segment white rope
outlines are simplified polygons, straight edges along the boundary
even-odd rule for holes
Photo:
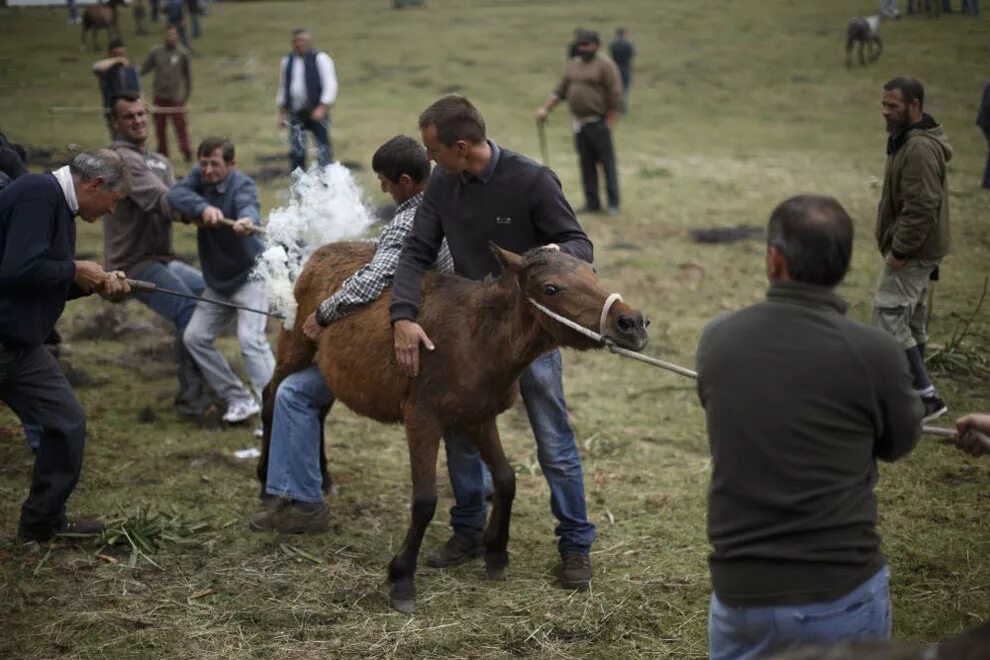
[[[606,318],[615,302],[623,299],[619,293],[611,293],[605,301],[600,318],[600,333],[596,333],[538,303],[527,295],[527,300],[539,310],[556,321],[604,346],[612,353],[649,364],[689,378],[697,379],[697,372],[659,359],[648,356],[620,347],[604,336]],[[926,425],[922,427],[922,433],[947,438],[956,438],[957,430]],[[990,451],[990,437],[978,431],[971,430],[983,445]]]
[[[618,346],[604,335],[606,317],[611,308],[617,300],[621,300],[621,296],[617,293],[613,293],[606,299],[600,319],[600,325],[601,333],[596,333],[565,317],[556,313],[527,296],[527,300],[543,313],[569,328],[605,346],[610,351],[619,355],[644,362],[690,378],[697,378],[696,372],[690,370],[668,362],[640,354]]]
[[[615,292],[609,295],[604,303],[600,317],[599,330],[599,334],[604,337],[605,333],[605,325],[609,312],[616,301],[622,301],[622,297],[619,293]]]

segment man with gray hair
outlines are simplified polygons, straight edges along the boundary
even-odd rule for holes
[[[329,135],[329,108],[336,99],[338,84],[333,61],[326,52],[313,50],[309,31],[298,27],[293,32],[293,51],[282,59],[280,69],[280,79],[277,89],[276,102],[279,109],[279,123],[281,127],[289,126],[290,154],[290,168],[305,168],[306,131],[311,132],[316,146],[318,163],[322,167],[334,161]]]
[[[845,318],[846,304],[833,291],[847,272],[852,252],[853,222],[841,205],[831,197],[803,195],[782,202],[769,219],[765,269],[770,283],[766,300],[711,322],[704,330],[697,350],[698,394],[705,411],[712,465],[708,504],[708,536],[713,548],[709,562],[713,590],[709,615],[709,650],[712,660],[755,658],[806,643],[829,643],[841,640],[890,638],[889,572],[877,532],[877,460],[894,461],[911,452],[921,432],[922,405],[914,391],[900,344],[883,331]]]
[[[23,505],[17,536],[26,540],[47,541],[60,532],[96,533],[103,527],[99,520],[68,522],[64,507],[80,476],[85,437],[85,414],[53,355],[41,345],[53,330],[67,300],[94,293],[115,301],[130,292],[123,272],[107,272],[96,262],[75,259],[76,215],[91,223],[112,210],[129,189],[129,176],[120,156],[108,149],[78,154],[69,165],[53,172],[19,177],[0,197],[0,391],[0,397],[23,422],[40,426],[43,431],[35,462],[30,493]]]

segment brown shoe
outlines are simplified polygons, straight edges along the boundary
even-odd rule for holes
[[[430,552],[427,558],[427,565],[436,568],[447,568],[457,566],[472,558],[480,557],[484,551],[484,546],[480,544],[473,544],[455,533],[445,544]]]
[[[249,522],[251,530],[261,532],[272,532],[284,534],[308,534],[321,533],[327,531],[329,524],[329,508],[325,503],[321,503],[319,508],[309,511],[304,510],[291,500],[282,500],[279,505],[270,510],[267,508],[251,517]]]
[[[47,542],[52,540],[57,536],[72,538],[95,536],[103,532],[105,524],[101,518],[95,517],[81,518],[75,521],[67,521],[61,528],[34,529],[19,525],[17,536],[20,540],[28,541]]]
[[[560,570],[560,583],[562,587],[571,589],[582,590],[586,590],[589,588],[592,575],[592,568],[590,556],[586,554],[572,553],[567,553],[562,556],[562,562]]]

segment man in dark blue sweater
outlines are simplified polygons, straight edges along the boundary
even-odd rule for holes
[[[458,274],[479,281],[500,270],[488,243],[520,253],[548,245],[591,263],[594,250],[563,194],[560,183],[552,171],[487,139],[484,119],[465,97],[451,94],[438,100],[420,115],[419,124],[428,155],[438,164],[431,176],[395,272],[390,310],[398,365],[414,377],[418,372],[420,344],[432,351],[433,345],[416,319],[418,313],[421,281],[425,271],[436,259],[445,237]],[[562,561],[560,573],[562,586],[586,590],[591,578],[590,548],[595,536],[595,527],[587,518],[582,469],[563,395],[561,358],[558,349],[540,355],[520,377],[520,390],[537,442],[538,458],[551,490],[551,508],[559,523],[555,530]],[[428,563],[435,567],[453,566],[481,554],[486,515],[484,467],[477,448],[465,435],[449,429],[443,434],[456,505],[451,510],[452,538],[428,556]]]
[[[67,166],[55,172],[18,178],[0,197],[0,393],[0,398],[25,422],[42,427],[41,442],[37,452],[30,493],[23,507],[17,536],[27,540],[47,541],[60,531],[97,532],[103,525],[98,521],[80,521],[71,525],[65,517],[65,504],[79,478],[85,438],[85,413],[52,354],[41,345],[52,331],[68,300],[95,292],[108,299],[117,300],[129,291],[123,272],[107,272],[96,262],[74,260],[76,235],[75,214],[90,222],[113,210],[118,200],[125,195],[130,184],[122,158],[110,150],[81,153]]]

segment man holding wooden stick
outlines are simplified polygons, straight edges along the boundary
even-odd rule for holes
[[[208,137],[197,148],[199,164],[168,193],[168,202],[178,211],[198,225],[197,239],[201,266],[206,284],[204,297],[256,309],[267,309],[269,296],[266,282],[261,279],[250,279],[256,257],[265,249],[259,236],[260,210],[256,185],[247,175],[236,169],[234,145],[226,138]],[[222,419],[229,423],[239,423],[260,412],[259,399],[274,370],[275,361],[266,333],[267,316],[202,302],[197,306],[183,334],[184,344],[212,388],[228,405]],[[216,338],[235,318],[241,351],[254,393],[250,393],[215,345]],[[229,224],[224,221],[228,219],[237,219]]]

